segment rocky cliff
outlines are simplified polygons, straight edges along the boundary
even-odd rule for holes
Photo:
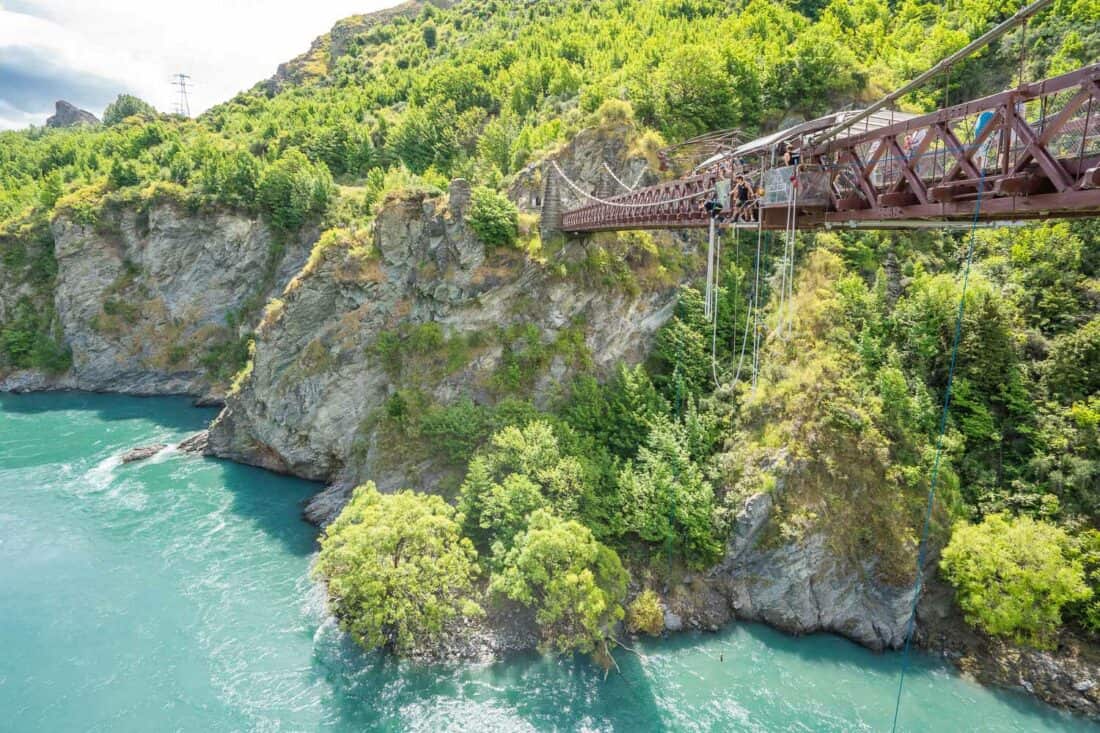
[[[79,108],[64,100],[58,100],[55,104],[55,114],[46,120],[46,127],[53,128],[61,128],[98,125],[100,121],[96,116],[89,112]]]
[[[460,182],[448,197],[405,192],[388,200],[369,234],[349,232],[319,247],[302,273],[271,306],[258,333],[251,374],[211,428],[210,449],[217,455],[337,484],[337,493],[370,477],[384,490],[405,486],[433,490],[448,465],[441,453],[412,439],[406,422],[427,410],[467,401],[476,405],[493,405],[511,396],[546,404],[579,369],[605,372],[620,362],[641,360],[654,333],[667,318],[677,295],[674,282],[636,295],[562,276],[570,263],[583,260],[588,244],[578,241],[562,242],[558,250],[534,256],[513,250],[488,250],[465,223],[463,210],[448,203],[466,199]],[[330,493],[318,516],[324,518],[342,503]]]
[[[186,394],[213,399],[221,398],[234,369],[232,351],[242,349],[241,339],[272,290],[279,290],[305,262],[310,234],[285,244],[262,222],[224,210],[190,211],[176,204],[162,202],[147,206],[127,206],[105,209],[94,223],[81,223],[68,213],[58,216],[50,227],[56,271],[52,295],[64,344],[71,350],[72,369],[56,378],[33,372],[13,373],[0,383],[3,389],[63,388],[138,394]]]

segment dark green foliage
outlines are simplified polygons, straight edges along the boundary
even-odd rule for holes
[[[116,159],[112,164],[111,168],[108,175],[108,183],[113,188],[120,188],[137,185],[140,180],[135,168],[131,163]]]
[[[126,118],[137,115],[151,120],[157,117],[156,110],[149,104],[137,97],[127,94],[120,94],[115,101],[109,104],[103,112],[103,123],[109,126],[116,125]]]
[[[612,380],[602,386],[591,376],[581,376],[574,384],[570,398],[564,409],[564,417],[573,426],[591,436],[622,458],[634,457],[639,445],[644,441],[656,419],[667,414],[670,408],[668,403],[658,392],[645,370],[640,366],[631,369],[622,364]]]
[[[324,210],[333,194],[331,176],[323,164],[314,165],[300,151],[291,149],[265,170],[258,187],[258,200],[263,211],[267,214],[274,225],[285,230],[295,230],[312,217],[319,216]]]
[[[0,325],[0,368],[5,364],[18,368],[38,368],[50,373],[65,372],[71,365],[71,353],[62,341],[59,326],[54,323],[54,312],[52,307],[40,312],[28,298],[19,302],[7,321]]]
[[[519,232],[518,211],[515,205],[505,197],[485,187],[477,187],[472,194],[471,205],[466,220],[469,226],[485,244],[491,247],[510,247],[516,244]]]
[[[1077,401],[1100,392],[1100,317],[1095,317],[1077,330],[1058,337],[1053,343],[1049,357],[1044,365],[1043,382],[1052,395],[1066,402]]]
[[[626,530],[655,545],[654,549],[676,554],[686,560],[690,566],[701,569],[709,567],[720,559],[724,545],[717,521],[714,491],[688,450],[687,439],[683,426],[664,419],[654,424],[644,445],[639,449],[637,460],[626,464],[618,479],[626,517],[624,523]]]

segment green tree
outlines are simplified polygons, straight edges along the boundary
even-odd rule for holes
[[[440,634],[446,622],[456,616],[475,616],[481,611],[472,599],[472,583],[476,573],[476,552],[469,540],[461,537],[453,509],[439,497],[404,491],[389,495],[380,494],[371,482],[355,490],[352,499],[324,534],[315,571],[327,581],[332,607],[342,626],[365,648],[388,647],[400,652],[410,651],[418,643]]]
[[[713,489],[689,454],[683,427],[666,418],[657,421],[650,432],[646,444],[639,449],[637,460],[627,464],[620,473],[619,484],[624,506],[626,528],[644,540],[662,547],[675,548],[691,566],[702,569],[714,563],[722,554],[723,546],[716,521]]]
[[[531,421],[523,427],[509,426],[493,435],[488,446],[472,460],[459,494],[458,507],[462,515],[465,533],[485,550],[499,542],[509,547],[515,536],[525,528],[529,517],[535,510],[551,506],[560,514],[571,517],[576,515],[584,495],[595,481],[592,468],[586,461],[563,452],[553,429],[548,422]]]
[[[484,243],[491,247],[515,247],[519,233],[518,208],[504,196],[486,187],[476,187],[472,193],[471,205],[466,218],[467,224]]]
[[[1053,648],[1057,631],[1062,621],[1062,610],[1066,605],[1087,600],[1093,595],[1085,581],[1082,563],[1076,555],[1069,536],[1064,530],[1051,524],[1026,517],[1012,518],[999,514],[987,516],[980,524],[959,523],[955,528],[950,543],[944,548],[940,568],[956,590],[958,602],[969,622],[994,635],[1011,637],[1017,641],[1043,648]]]
[[[711,44],[686,46],[675,49],[664,59],[650,79],[642,95],[647,103],[639,106],[642,113],[651,112],[653,121],[672,139],[684,139],[711,130],[727,128],[736,123],[738,115],[724,61]]]
[[[274,225],[285,230],[295,230],[302,226],[309,218],[320,215],[326,208],[334,192],[331,176],[323,164],[313,165],[302,152],[296,149],[290,149],[264,171],[258,186],[258,199],[262,209],[266,212]]]
[[[491,578],[490,590],[535,609],[544,649],[593,653],[604,659],[609,655],[607,643],[614,626],[625,615],[621,603],[625,599],[628,576],[615,552],[595,539],[590,530],[576,521],[560,519],[547,510],[539,510],[532,515],[527,530],[516,538],[515,545],[500,559],[501,570]]]
[[[103,115],[103,121],[106,126],[113,126],[127,118],[135,115],[139,115],[148,119],[157,118],[157,112],[151,105],[135,96],[127,94],[121,94],[105,108]]]

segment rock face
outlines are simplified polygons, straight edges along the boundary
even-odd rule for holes
[[[121,454],[120,459],[123,464],[131,463],[149,459],[167,447],[167,445],[158,443],[147,446],[143,446],[131,449]]]
[[[895,588],[876,583],[872,565],[856,568],[834,555],[823,534],[812,534],[795,543],[774,544],[764,541],[773,510],[773,496],[765,492],[748,497],[738,515],[724,559],[704,577],[689,578],[671,590],[666,601],[676,620],[683,616],[688,627],[713,630],[733,617],[745,620],[760,621],[795,635],[830,631],[877,650],[902,647],[912,600],[912,587]]]
[[[58,100],[55,104],[55,114],[46,120],[46,127],[53,128],[64,128],[88,125],[97,125],[101,122],[91,113],[81,109],[64,100]]]
[[[902,647],[912,601],[912,588],[890,588],[874,581],[873,567],[853,568],[832,553],[823,534],[811,534],[800,542],[762,547],[761,538],[771,516],[772,496],[762,492],[749,498],[738,515],[736,529],[729,543],[725,560],[710,575],[728,595],[733,611],[739,618],[762,621],[791,633],[802,634],[824,631],[835,632],[876,650]]]
[[[304,262],[308,246],[298,242],[287,248],[277,247],[267,225],[235,214],[216,210],[191,214],[172,204],[156,204],[144,212],[130,207],[109,213],[94,228],[60,216],[52,225],[58,269],[54,301],[73,360],[72,370],[58,384],[67,388],[140,394],[205,394],[224,388],[210,382],[202,362],[213,347],[240,338],[230,323],[252,298],[262,304],[268,291],[280,288]]]
[[[275,75],[264,84],[269,90],[276,91],[288,85],[300,84],[324,77],[357,39],[368,35],[372,29],[400,18],[415,19],[428,4],[445,9],[453,5],[452,0],[407,0],[399,4],[370,13],[351,16],[338,21],[329,32],[315,39],[308,51],[288,62],[279,65]]]
[[[530,382],[520,392],[538,402],[553,398],[581,365],[599,372],[644,357],[652,335],[669,316],[676,297],[673,286],[636,296],[577,283],[514,250],[489,252],[444,199],[410,194],[388,201],[376,221],[370,244],[339,243],[318,252],[269,312],[257,335],[252,373],[210,429],[210,451],[224,457],[336,484],[318,498],[311,515],[322,522],[343,505],[348,488],[370,478],[383,490],[407,487],[434,489],[442,470],[437,449],[420,450],[393,434],[385,414],[414,398],[445,406],[463,398],[482,405],[497,401],[510,363],[529,359]],[[425,352],[386,358],[386,350],[410,341],[415,332],[433,336]],[[582,244],[568,243],[554,258],[569,258]]]

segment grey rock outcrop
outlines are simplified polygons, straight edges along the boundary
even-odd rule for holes
[[[208,431],[204,430],[191,436],[180,442],[177,447],[180,452],[192,454],[202,454],[207,450],[208,442]]]
[[[72,369],[60,382],[67,388],[137,394],[181,394],[204,395],[224,389],[224,385],[211,384],[201,360],[212,346],[239,338],[239,332],[229,325],[250,299],[266,300],[266,290],[279,290],[303,264],[309,247],[300,241],[284,249],[274,246],[273,235],[264,223],[218,209],[191,214],[171,203],[152,204],[146,212],[129,207],[107,213],[96,226],[81,224],[62,214],[52,225],[58,269],[54,299],[66,342],[72,351]]]
[[[92,126],[100,124],[99,119],[91,113],[81,109],[64,100],[58,100],[55,104],[55,114],[46,120],[46,127],[53,128],[63,128],[83,126]]]
[[[898,648],[904,643],[904,635],[912,601],[913,587],[895,588],[876,582],[872,563],[857,567],[835,556],[824,534],[814,532],[798,542],[775,544],[761,542],[772,516],[773,499],[771,494],[761,493],[749,497],[743,504],[723,562],[709,574],[710,582],[728,598],[732,611],[738,618],[761,621],[791,633],[802,634],[826,631],[842,635],[873,649]]]
[[[120,455],[120,459],[123,464],[131,463],[149,459],[167,447],[167,444],[159,444],[137,447],[129,450]]]
[[[380,337],[423,324],[436,323],[445,342],[474,344],[461,364],[430,368],[415,385],[418,394],[444,406],[464,397],[484,405],[495,400],[494,378],[507,354],[526,347],[514,341],[516,329],[537,333],[547,350],[571,332],[580,332],[592,370],[607,372],[620,361],[636,362],[645,355],[651,337],[671,313],[676,291],[671,287],[634,296],[610,289],[590,288],[563,278],[553,269],[513,251],[489,252],[444,200],[411,194],[388,201],[375,222],[371,255],[349,246],[330,246],[292,283],[257,335],[252,373],[238,394],[231,395],[210,433],[211,453],[337,485],[318,497],[308,515],[322,523],[341,507],[351,486],[371,478],[383,491],[402,487],[433,489],[446,470],[435,451],[425,455],[390,435],[381,417],[386,406],[410,377],[396,374],[375,349]],[[538,403],[557,394],[578,366],[569,355],[556,352],[525,392]],[[403,362],[398,370],[413,368]]]

